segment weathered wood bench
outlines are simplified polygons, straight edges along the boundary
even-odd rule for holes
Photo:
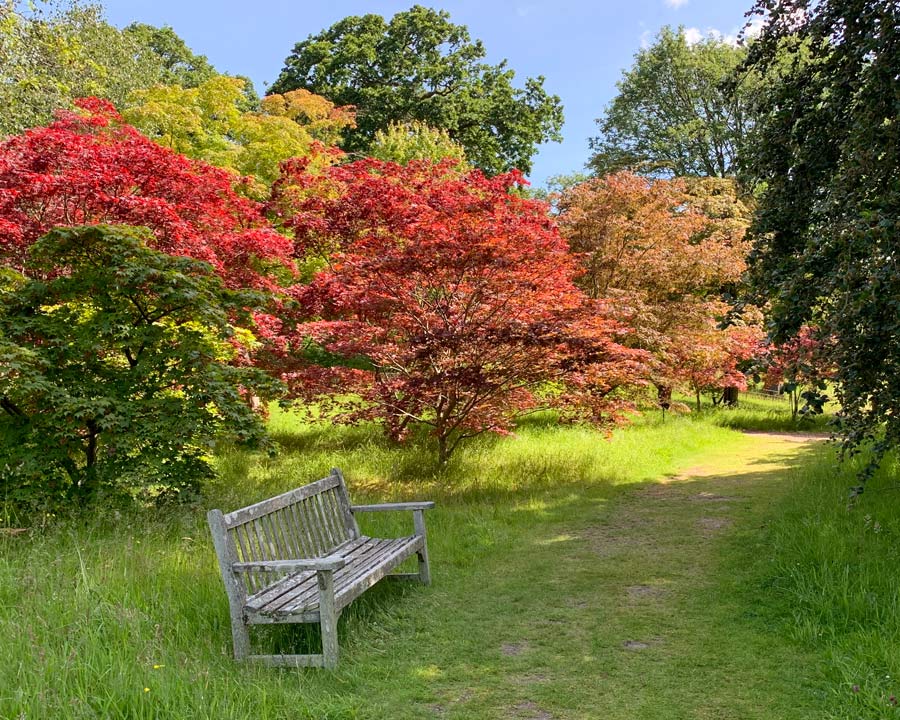
[[[335,667],[338,660],[337,620],[343,608],[385,576],[415,578],[428,585],[430,581],[424,511],[435,506],[433,502],[414,502],[351,506],[343,475],[335,468],[327,478],[227,514],[214,508],[207,515],[230,607],[234,655],[237,660],[254,660],[274,665]],[[277,655],[251,655],[249,626],[273,623],[320,623],[323,654]],[[357,513],[396,510],[413,511],[414,535],[390,539],[371,538],[361,534],[355,517]],[[418,556],[418,573],[391,573],[392,570],[414,554]]]

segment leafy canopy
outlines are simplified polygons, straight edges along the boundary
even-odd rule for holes
[[[727,306],[722,301],[722,291],[738,282],[745,267],[746,244],[744,240],[747,209],[739,200],[734,181],[707,178],[700,180],[653,180],[625,171],[577,184],[564,191],[558,201],[560,229],[572,252],[579,258],[582,270],[578,282],[590,297],[609,300],[617,318],[631,329],[627,343],[653,354],[651,379],[664,396],[674,384],[686,381],[694,388],[708,389],[721,380],[720,388],[740,378],[736,371],[737,356],[732,351],[742,346],[740,332],[733,341],[717,327],[716,320],[726,314]]]
[[[56,2],[33,4],[7,1],[0,4],[0,108],[0,137],[14,134],[50,121],[58,108],[70,108],[75,98],[96,95],[120,104],[132,90],[159,82],[163,79],[164,69],[159,57],[138,38],[107,23],[99,6],[74,2]]]
[[[879,454],[900,443],[900,280],[897,264],[897,233],[900,226],[900,124],[897,119],[897,73],[900,66],[900,5],[891,0],[825,0],[815,3],[798,0],[756,3],[755,13],[770,15],[763,34],[751,50],[745,72],[763,74],[778,66],[780,81],[767,84],[759,98],[758,126],[748,154],[750,175],[765,186],[752,232],[754,247],[750,262],[757,297],[771,302],[771,320],[776,341],[782,342],[799,333],[805,324],[816,326],[821,336],[829,339],[846,448],[852,450],[874,439]],[[787,51],[792,62],[780,60]]]
[[[416,5],[388,21],[378,15],[350,16],[296,44],[271,90],[280,93],[303,88],[323,96],[337,104],[357,107],[359,125],[346,133],[343,148],[351,152],[368,152],[378,130],[387,130],[391,122],[406,123],[419,120],[434,128],[446,129],[453,140],[463,146],[467,157],[474,165],[492,174],[516,167],[527,173],[538,144],[551,140],[559,141],[563,118],[560,99],[545,92],[542,77],[526,79],[524,88],[513,87],[514,72],[503,62],[495,66],[482,62],[486,51],[480,40],[472,41],[466,27],[451,23],[448,13]]]
[[[382,419],[391,435],[400,440],[417,424],[429,426],[438,443],[440,460],[446,460],[461,440],[485,432],[507,432],[514,415],[544,402],[538,395],[552,380],[568,384],[558,401],[568,409],[577,408],[598,422],[614,421],[625,404],[613,391],[632,381],[642,356],[617,344],[618,324],[601,316],[574,284],[575,262],[547,215],[547,206],[509,192],[523,180],[518,172],[488,178],[478,170],[460,174],[449,160],[439,164],[413,160],[406,166],[367,159],[308,176],[299,166],[277,183],[274,204],[295,236],[298,256],[315,253],[327,263],[308,285],[295,287],[295,297],[313,318],[299,318],[285,356],[273,359],[296,394],[321,401],[355,392],[363,403],[341,415],[343,420]],[[327,367],[295,364],[310,349]]]
[[[244,400],[244,392],[271,395],[277,388],[261,371],[234,365],[242,333],[246,341],[252,325],[246,309],[261,304],[261,296],[227,290],[209,265],[189,258],[171,256],[147,247],[150,233],[125,227],[97,226],[55,229],[29,248],[27,270],[42,281],[6,273],[0,295],[0,481],[5,495],[27,499],[50,494],[85,501],[103,487],[125,489],[138,487],[152,494],[186,491],[211,472],[210,456],[214,441],[221,437],[257,444],[263,437],[263,425]]]
[[[711,37],[689,45],[683,29],[664,27],[651,46],[638,52],[634,63],[618,83],[618,93],[597,121],[600,134],[589,141],[593,154],[588,164],[599,176],[624,169],[650,175],[701,176],[729,177],[737,174],[737,153],[751,123],[748,105],[750,80],[741,85],[725,87],[725,83],[746,56],[746,50]]]
[[[335,142],[341,131],[355,124],[352,113],[306,91],[297,91],[265,98],[260,104],[260,110],[245,111],[244,80],[217,74],[192,89],[176,85],[160,85],[131,92],[122,117],[155,141],[184,155],[221,167],[230,168],[255,181],[248,194],[264,197],[270,185],[278,176],[280,163],[289,158],[317,156],[320,162],[328,162],[328,155],[318,151],[318,142]]]
[[[147,227],[152,231],[154,248],[175,255],[188,256],[210,263],[231,288],[253,288],[273,291],[292,274],[290,241],[272,229],[258,204],[234,192],[234,174],[182,156],[150,140],[122,121],[110,104],[95,98],[81,101],[82,113],[62,113],[56,122],[0,143],[0,262],[23,270],[28,248],[41,236],[56,226],[109,223]]]

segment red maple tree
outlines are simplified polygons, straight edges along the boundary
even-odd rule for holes
[[[236,193],[233,185],[241,181],[235,174],[186,158],[153,142],[122,121],[110,102],[88,97],[77,102],[79,112],[61,112],[55,122],[0,142],[0,262],[21,270],[27,248],[53,227],[104,223],[148,227],[154,235],[157,250],[210,262],[231,288],[277,289],[274,270],[291,274],[292,242],[271,228],[260,205]]]
[[[595,421],[613,421],[624,406],[613,391],[633,381],[644,355],[619,345],[620,326],[596,309],[572,281],[578,266],[548,215],[546,206],[511,192],[524,181],[517,171],[487,179],[479,170],[460,175],[447,163],[413,162],[406,166],[365,159],[310,176],[301,163],[288,164],[274,190],[272,207],[295,237],[298,256],[318,255],[326,263],[309,284],[293,288],[300,306],[314,313],[314,320],[297,323],[281,357],[277,359],[296,395],[321,400],[337,393],[357,392],[361,403],[342,415],[344,420],[383,419],[392,436],[400,440],[417,422],[431,427],[444,462],[463,439],[488,431],[506,433],[514,416],[543,402],[535,394],[553,380],[565,381],[567,390],[554,396],[560,404],[587,412]],[[284,364],[305,352],[319,357],[320,365]]]

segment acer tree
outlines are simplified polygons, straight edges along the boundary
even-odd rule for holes
[[[759,325],[732,325],[724,329],[720,327],[715,314],[710,313],[698,327],[674,347],[673,351],[676,358],[675,376],[694,393],[697,411],[702,409],[701,397],[702,393],[712,393],[714,406],[728,402],[728,389],[747,390],[747,364],[759,356],[764,334]],[[727,307],[721,307],[717,314],[722,315],[727,311]]]
[[[213,442],[224,437],[253,444],[262,441],[265,427],[244,400],[243,393],[273,395],[278,385],[262,372],[233,362],[241,349],[236,337],[253,327],[249,311],[264,300],[260,294],[226,289],[221,279],[207,263],[154,251],[146,245],[154,237],[146,230],[100,225],[53,230],[28,248],[25,268],[36,280],[5,270],[0,280],[0,484],[5,496],[25,501],[49,495],[85,504],[102,488],[137,489],[155,496],[191,490],[212,471],[209,456]]]
[[[651,180],[626,171],[576,184],[563,192],[558,201],[560,230],[579,259],[583,271],[577,282],[591,298],[607,298],[621,322],[632,328],[628,344],[651,352],[654,360],[651,376],[662,406],[668,407],[673,386],[684,379],[684,366],[692,356],[698,361],[697,337],[707,337],[703,345],[709,347],[709,336],[717,331],[711,322],[726,312],[721,300],[722,290],[738,282],[745,267],[744,222],[740,219],[739,204],[726,201],[733,182],[709,179],[716,187],[689,185],[681,180]],[[707,357],[727,358],[725,337],[717,339]],[[718,218],[703,210],[721,205]],[[727,198],[711,199],[723,192]],[[728,374],[724,366],[715,372]]]
[[[508,432],[515,415],[545,402],[535,395],[551,380],[568,381],[569,389],[556,398],[560,405],[570,402],[599,422],[612,422],[623,407],[615,389],[634,381],[643,355],[618,344],[619,325],[601,312],[587,309],[590,302],[572,281],[577,265],[547,215],[547,206],[509,192],[524,181],[518,172],[487,178],[479,171],[459,173],[451,160],[438,164],[414,161],[405,166],[370,159],[330,168],[315,176],[305,173],[301,162],[291,166],[276,184],[272,206],[295,236],[298,255],[318,255],[325,265],[309,285],[295,287],[295,299],[317,317],[295,325],[284,356],[276,359],[295,395],[320,401],[338,393],[357,392],[360,403],[342,412],[343,420],[381,419],[392,437],[402,439],[414,424],[429,425],[444,463],[463,439],[485,432]],[[316,367],[301,360],[318,359]]]
[[[834,377],[834,366],[828,358],[830,342],[823,339],[819,329],[804,324],[799,330],[796,335],[783,342],[771,347],[766,357],[766,385],[778,385],[780,393],[787,395],[791,403],[792,419],[796,420],[799,416],[821,414],[828,399],[825,393],[828,381]]]
[[[151,231],[153,248],[170,254],[191,257],[211,264],[229,287],[277,291],[281,280],[292,277],[292,243],[273,229],[264,215],[262,206],[234,192],[234,174],[189,159],[155,143],[124,122],[108,102],[92,98],[79,101],[81,112],[63,112],[51,126],[37,128],[0,143],[0,262],[23,271],[29,246],[53,227],[104,223],[148,227]]]
[[[318,144],[333,144],[345,128],[355,126],[354,113],[349,109],[336,107],[324,98],[302,90],[264,98],[258,110],[243,110],[245,80],[217,75],[193,88],[161,85],[135,91],[130,94],[122,112],[123,118],[156,142],[192,158],[233,170],[256,181],[248,193],[262,199],[267,195],[269,186],[278,177],[280,162],[293,157],[327,157],[317,153]]]

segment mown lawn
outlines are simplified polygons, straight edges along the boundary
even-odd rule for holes
[[[825,552],[832,573],[851,560],[852,531],[878,551],[870,573],[887,561],[894,525],[884,518],[877,533],[843,523],[843,504],[809,494],[833,460],[822,444],[740,433],[717,425],[714,416],[648,418],[607,440],[600,434],[532,418],[513,438],[477,440],[460,452],[448,469],[437,468],[420,446],[395,448],[372,429],[303,425],[285,413],[274,413],[272,427],[284,450],[276,457],[230,452],[220,455],[221,476],[198,506],[144,516],[126,512],[62,521],[43,532],[0,540],[0,718],[759,718],[884,717],[892,707],[876,700],[893,686],[861,674],[859,694],[850,692],[843,667],[874,669],[871,651],[842,661],[859,637],[846,623],[860,607],[824,608],[833,580],[812,571]],[[344,468],[355,500],[434,498],[440,505],[429,517],[429,542],[435,583],[431,588],[382,583],[345,612],[341,622],[342,661],[336,672],[238,667],[231,661],[227,606],[203,516],[209,505],[232,509],[326,474],[334,465]],[[316,649],[314,628],[282,628],[254,637],[260,648],[298,652]],[[897,630],[897,616],[870,610],[863,618],[877,636],[881,624]],[[403,516],[376,526],[366,517],[371,532],[406,532]],[[898,583],[893,575],[879,585],[882,601]],[[817,523],[832,524],[835,537],[822,539]],[[803,552],[808,574],[790,570]],[[846,715],[865,698],[873,710]],[[885,654],[896,636],[879,638]],[[833,555],[832,544],[849,546]]]

